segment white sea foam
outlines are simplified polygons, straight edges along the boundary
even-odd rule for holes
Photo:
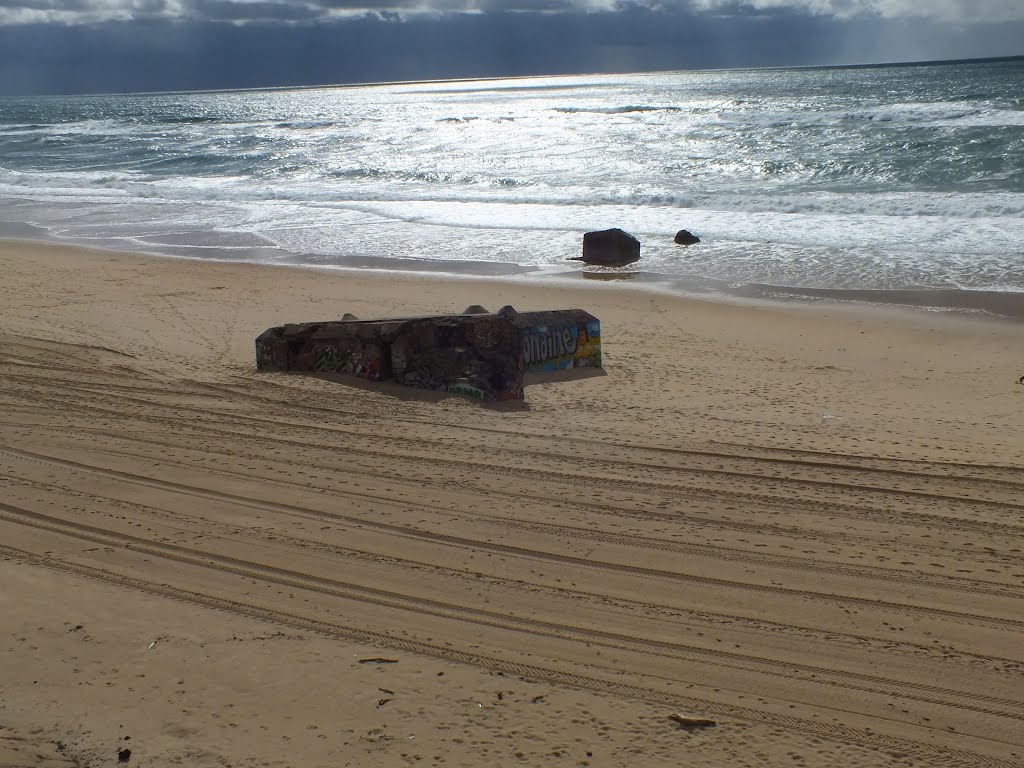
[[[673,74],[396,86],[359,89],[12,101],[0,113],[0,218],[34,224],[60,237],[159,250],[324,264],[448,261],[497,263],[557,271],[586,230],[620,226],[642,238],[645,269],[670,275],[696,275],[727,281],[822,287],[965,286],[1024,290],[1024,112],[1015,83],[1020,72],[976,65],[958,68]],[[699,248],[676,249],[670,238],[679,227],[697,231],[703,242]]]

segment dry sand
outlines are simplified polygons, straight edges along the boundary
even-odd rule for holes
[[[1024,325],[934,314],[824,307],[739,307],[615,289],[384,277],[146,258],[6,241],[0,254],[0,766],[108,766],[130,748],[129,766],[843,766],[1024,766],[1024,385]],[[402,388],[253,371],[253,338],[264,328],[290,321],[456,311],[472,303],[533,309],[582,306],[602,319],[607,375],[527,386],[527,406],[496,408]],[[673,713],[715,720],[717,727],[687,730],[668,719]]]

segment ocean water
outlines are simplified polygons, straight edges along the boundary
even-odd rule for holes
[[[539,279],[580,276],[580,266],[565,260],[580,253],[584,231],[620,226],[642,240],[636,281],[680,290],[785,296],[843,292],[927,296],[917,303],[943,304],[954,293],[1024,295],[1024,59],[889,67],[656,73],[259,91],[0,99],[0,234],[54,238],[77,243],[193,257],[363,268],[521,275]],[[683,227],[701,236],[701,244],[686,248],[672,245],[673,234]]]

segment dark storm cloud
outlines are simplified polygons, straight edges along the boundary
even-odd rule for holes
[[[499,0],[387,0],[375,3],[364,0],[206,0],[0,0],[0,24],[52,23],[73,24],[91,24],[100,22],[151,19],[246,22],[253,19],[288,22],[298,19],[326,21],[343,17],[375,16],[400,20],[420,16],[436,16],[448,14],[499,12],[547,12],[612,11],[635,4],[616,0],[517,0],[510,2]]]
[[[916,18],[973,23],[1024,20],[1024,4],[1018,0],[383,0],[376,2],[365,0],[221,0],[215,3],[198,0],[0,0],[0,24],[51,23],[74,24],[149,18],[246,21],[256,19],[289,22],[299,19],[329,19],[339,13],[355,16],[372,15],[403,19],[423,15],[474,13],[545,12],[549,13],[616,12],[637,8],[672,13],[702,13],[737,14],[761,11],[787,10],[799,13],[838,18],[873,16],[884,18]]]
[[[241,3],[230,0],[183,0],[182,5],[182,17],[199,21],[228,22],[288,22],[315,21],[323,17],[323,10],[313,3],[277,2],[270,0],[254,0],[250,2]]]
[[[43,0],[0,0],[0,11],[41,14],[34,22],[0,24],[0,93],[52,93],[230,88],[449,78],[728,67],[760,67],[1023,54],[1024,22],[962,24],[873,12],[836,17],[835,10],[881,5],[887,0],[791,0],[696,0],[654,3],[565,2],[560,0],[390,2],[373,4],[344,0],[234,2],[230,0],[83,0],[59,3]],[[100,8],[121,10],[112,21],[95,17]],[[958,0],[934,0],[952,9]],[[94,15],[90,23],[74,21],[81,15]]]

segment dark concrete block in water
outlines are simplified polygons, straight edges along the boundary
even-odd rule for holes
[[[605,266],[624,266],[640,260],[640,241],[619,228],[605,230],[585,233],[583,239],[583,255],[569,259],[591,264]]]
[[[520,313],[508,306],[496,313],[468,314],[432,317],[329,321],[317,323],[291,324],[269,329],[256,339],[256,366],[260,371],[301,371],[349,374],[373,381],[392,379],[405,385],[492,400],[523,399],[524,373],[601,366],[600,323],[590,314],[578,309]]]

